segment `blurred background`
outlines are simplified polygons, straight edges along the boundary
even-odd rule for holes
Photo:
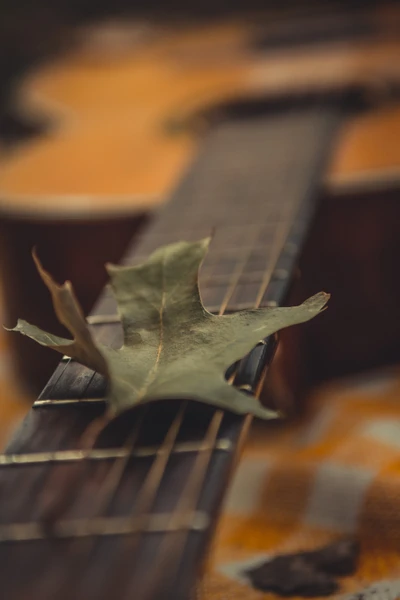
[[[340,240],[340,253],[323,255],[329,270],[327,289],[348,285],[350,298],[352,276],[339,277],[351,254],[365,267],[364,283],[376,299],[367,306],[375,307],[387,285],[395,305],[398,295],[394,265],[397,259],[397,202],[400,156],[400,106],[397,99],[400,11],[396,2],[303,2],[245,1],[160,2],[43,0],[14,2],[3,0],[0,10],[0,211],[2,322],[12,327],[19,316],[56,332],[62,332],[53,315],[48,295],[33,267],[30,251],[35,245],[45,266],[58,280],[72,279],[86,314],[106,282],[104,262],[117,262],[167,198],[194,156],[203,136],[231,102],[257,98],[276,99],[305,93],[336,93],[343,87],[363,89],[363,100],[368,108],[350,119],[340,131],[321,193],[329,208],[321,218],[325,225],[313,233],[312,257],[330,232],[332,244]],[[4,441],[52,372],[59,358],[22,337],[1,331],[0,439]],[[397,359],[397,327],[375,320],[371,327],[382,335],[369,354],[371,366]],[[363,365],[364,339],[353,333],[354,351]],[[383,198],[388,198],[384,215],[377,210]]]

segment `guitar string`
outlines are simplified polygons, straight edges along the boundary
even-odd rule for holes
[[[196,490],[201,491],[201,485],[206,474],[207,466],[212,454],[212,449],[208,449],[207,454],[202,455],[200,451],[197,459],[201,462],[196,462],[196,465],[202,464],[205,458],[206,459],[205,468],[200,469],[196,466],[193,472],[191,485],[195,492],[194,497],[191,501],[193,505],[197,505],[197,498],[198,494]],[[232,294],[236,288],[236,284],[240,277],[240,275],[243,271],[250,253],[246,253],[246,257],[242,257],[240,264],[239,262],[240,267],[235,269],[234,280],[235,284],[230,286],[230,294]],[[119,476],[114,479],[112,488],[118,488],[119,482],[124,472],[124,468],[119,468],[118,470]],[[174,523],[181,516],[174,513],[172,518]],[[153,489],[152,495],[155,496],[158,490],[158,484]],[[167,460],[165,464],[159,472],[162,476],[164,472]],[[227,304],[225,301],[225,307],[219,313],[223,313]],[[185,504],[190,505],[189,501],[186,499]],[[220,418],[222,418],[223,414],[220,410]],[[186,539],[185,535],[183,542],[183,547]],[[111,493],[110,487],[107,494]],[[261,228],[257,228],[259,232]],[[115,493],[115,489],[111,491]]]
[[[137,597],[141,600],[150,600],[161,576],[167,574],[169,563],[173,559],[177,570],[190,532],[179,530],[179,523],[185,519],[185,515],[196,509],[204,480],[205,480],[220,426],[224,415],[223,411],[216,410],[203,440],[202,449],[197,454],[194,466],[188,481],[181,494],[176,508],[170,518],[169,534],[165,536],[154,562],[156,566],[151,575],[145,581],[142,595],[136,590]],[[239,263],[241,270],[237,269],[233,276],[233,280],[237,282],[247,263],[247,254]],[[171,543],[171,535],[176,536],[175,541]],[[227,302],[224,308],[219,314],[225,313]],[[176,526],[177,531],[173,532]],[[169,572],[172,577],[173,573]]]
[[[232,294],[236,288],[238,280],[243,272],[247,262],[249,255],[250,255],[255,244],[252,244],[244,253],[238,263],[236,267],[229,286],[227,293],[225,297],[225,301],[222,305],[220,311],[221,315],[225,311],[228,299]],[[255,233],[258,237],[263,227],[263,224],[259,225],[250,227]]]
[[[153,503],[167,463],[172,452],[177,437],[179,433],[187,406],[187,402],[183,402],[173,420],[162,443],[159,447],[145,480],[140,489],[131,517],[136,518],[141,515],[145,515],[148,521],[151,517],[150,510]],[[101,499],[101,506],[97,513],[105,511],[108,507],[118,491],[121,482],[131,457],[128,455],[121,464],[121,457],[115,460],[104,485],[107,487],[107,492],[102,490],[100,495]],[[90,544],[85,545],[85,553],[88,560],[95,547],[97,540],[93,539]],[[135,438],[137,440],[144,418],[144,413]],[[139,538],[139,533],[136,533],[135,538]],[[148,411],[148,405],[144,409]],[[116,553],[114,553],[114,559],[116,559]],[[134,550],[131,546],[130,551]],[[132,552],[130,556],[132,559]]]
[[[101,493],[95,505],[94,514],[96,516],[101,516],[102,513],[105,512],[113,500],[119,484],[131,457],[141,431],[144,419],[148,411],[148,405],[144,405],[136,421],[134,428],[129,435],[123,447],[125,449],[129,451],[125,456],[121,457],[113,462],[112,466],[109,470],[101,487],[102,487]]]
[[[148,520],[150,516],[151,507],[159,490],[160,484],[173,448],[175,441],[180,429],[187,406],[187,403],[182,403],[181,407],[169,429],[162,444],[159,449],[148,474],[140,490],[132,515],[136,517],[142,515]],[[112,486],[106,484],[104,491],[101,492],[101,497],[106,496],[108,497],[103,499],[102,506],[103,510],[108,504],[107,499],[113,497],[117,491],[126,468],[128,460],[126,460],[120,465],[120,459],[115,459],[115,474],[111,475]],[[207,466],[212,454],[214,443],[211,449],[206,441],[206,436],[198,452],[198,460],[206,460],[205,466]],[[130,543],[130,556],[132,559],[132,554],[137,548],[140,538],[140,532],[134,536],[133,548],[131,538]],[[223,411],[219,411],[215,414],[219,424],[223,415]],[[91,547],[87,546],[86,550],[89,556],[95,544],[91,544]],[[199,478],[195,467],[195,479]],[[127,540],[121,544],[127,545]],[[206,453],[204,456],[203,447]],[[201,483],[200,479],[197,484]]]
[[[178,411],[171,424],[161,446],[159,448],[148,473],[138,495],[134,510],[134,515],[139,515],[147,514],[147,520],[150,516],[150,511],[160,486],[161,480],[165,471],[166,464],[170,458],[172,452],[184,418],[188,404],[185,400],[181,404]]]
[[[206,476],[208,465],[212,455],[212,448],[208,447],[207,454],[198,453],[197,459],[190,482],[190,487],[186,487],[182,495],[177,510],[175,510],[171,518],[170,528],[173,530],[175,526],[178,526],[180,519],[184,518],[187,507],[196,507],[201,490],[203,482]],[[169,541],[169,537],[165,536],[163,545],[158,554],[158,561],[156,563],[158,572],[165,570],[168,565],[168,557],[174,556],[175,565],[180,563],[180,556],[176,557],[176,552],[170,553],[171,547]],[[288,219],[287,223],[279,229],[276,237],[272,255],[272,264],[274,264],[274,257],[278,258],[284,242],[285,235],[290,226],[290,220]],[[182,539],[182,531],[178,539],[180,543],[180,551],[183,552],[189,532],[185,532]],[[286,208],[285,212],[288,216],[297,209],[297,205],[289,204]],[[154,585],[150,585],[150,589],[146,590],[144,600],[148,598]],[[215,432],[215,440],[218,433],[220,422]],[[246,261],[242,259],[241,264],[243,269],[245,265]],[[156,495],[158,485],[153,490],[153,494]],[[223,415],[222,411],[217,411],[216,416],[220,412],[221,420]],[[160,579],[156,576],[153,579],[154,583]],[[239,269],[236,269],[235,278],[237,278]],[[160,472],[164,473],[166,463]],[[270,278],[268,275],[268,282]],[[264,281],[267,277],[267,273]]]
[[[178,556],[171,551],[170,535],[166,535],[155,560],[156,572],[152,571],[152,576],[148,578],[148,586],[145,590],[143,597],[139,596],[141,600],[150,600],[159,580],[156,575],[162,575],[167,573],[170,560],[173,556],[177,570],[182,559],[181,558],[191,530],[173,532],[173,530],[184,516],[187,511],[196,509],[207,472],[208,465],[211,459],[212,453],[210,446],[211,441],[215,442],[223,416],[223,411],[217,410],[206,434],[205,439],[208,443],[208,449],[205,455],[198,453],[192,473],[181,495],[177,506],[170,518],[170,530],[174,536],[180,534],[175,543],[178,547],[177,551]],[[272,260],[278,258],[283,244],[282,240],[284,232],[290,228],[289,218],[288,223],[285,227],[279,228],[273,244]],[[239,261],[241,272],[237,269],[233,275],[233,280],[237,283],[248,259]],[[296,210],[298,203],[288,203],[284,212],[288,216]],[[286,165],[289,173],[293,167],[293,157]],[[220,315],[224,313],[228,304],[225,299]],[[284,181],[287,185],[289,177],[285,177]],[[271,265],[267,270],[267,277],[271,269]]]
[[[268,274],[268,279],[266,275],[266,279],[265,288],[267,287],[270,276],[270,274]],[[258,297],[259,302],[261,302],[263,294],[262,295],[260,290]],[[120,467],[120,468],[118,472],[119,474],[120,470],[122,474],[125,468]],[[202,478],[200,484],[197,482],[196,486],[197,485],[200,485],[200,489],[201,487],[201,483],[203,480]],[[205,473],[207,470],[208,462],[207,465],[205,467]],[[208,451],[210,452],[210,456],[211,458],[212,451]],[[194,469],[194,474],[196,471],[196,469]],[[116,477],[116,480],[118,480],[118,477]],[[216,434],[216,436],[218,432],[217,430]],[[201,458],[201,454],[200,452],[200,456]],[[220,313],[223,314],[223,313],[224,312]]]
[[[148,475],[139,494],[139,498],[136,504],[137,507],[140,507],[139,513],[143,513],[143,507],[147,505],[151,502],[158,490],[156,483],[160,481],[166,464],[170,455],[186,409],[188,403],[183,403],[170,428],[162,444],[157,451],[156,458]],[[113,492],[115,492],[123,475],[124,469],[119,469],[119,477],[114,478],[114,487]],[[122,459],[116,459],[116,463]],[[149,493],[145,492],[149,489]]]
[[[207,466],[205,469],[204,475],[201,479],[197,473],[199,489],[201,490],[202,484],[206,475],[207,470]],[[189,534],[189,530],[186,535],[184,540],[182,540],[182,545],[181,547],[183,552],[185,542],[186,540],[186,536],[190,535]],[[175,518],[178,518],[179,515],[175,515]],[[212,450],[210,453],[210,457],[212,454]],[[196,473],[196,469],[195,468],[194,473]],[[167,538],[167,536],[164,537]]]
[[[148,523],[151,518],[151,509],[159,491],[164,474],[182,425],[188,405],[188,401],[183,401],[180,406],[172,422],[152,464],[139,492],[131,514],[132,519],[142,518],[143,524]],[[121,540],[119,544],[118,553],[114,553],[115,560],[124,551],[125,554],[129,550],[129,556],[132,565],[138,548],[142,532],[138,531],[131,536]],[[119,568],[121,571],[121,580],[124,575],[124,562],[121,560]],[[114,574],[114,579],[119,579],[118,572]]]
[[[136,505],[141,507],[140,513],[144,511],[141,505],[146,504],[146,499],[150,502],[157,490],[157,484],[161,480],[164,470],[164,466],[172,453],[176,438],[179,433],[180,428],[187,406],[187,402],[183,402],[173,420],[162,443],[157,450],[153,462],[140,491]],[[114,461],[111,471],[115,468],[115,473],[110,474],[110,479],[103,484],[105,487],[101,491],[100,499],[103,500],[105,506],[108,504],[107,497],[111,498],[116,493],[126,467],[131,457],[129,454],[127,456],[119,457]],[[135,431],[133,437],[134,442],[129,444],[132,449],[140,431]],[[139,422],[143,424],[143,416]],[[148,404],[145,409],[148,410]],[[130,439],[133,438],[131,433]]]
[[[277,232],[272,248],[268,267],[265,271],[254,305],[255,308],[259,308],[262,302],[267,289],[273,275],[274,270],[281,254],[295,220],[296,215],[304,202],[298,201],[293,203],[287,202],[286,209],[283,215],[283,219]],[[287,166],[288,171],[284,180],[286,187],[292,176],[295,170],[297,176],[304,168],[301,161],[296,161],[295,154],[288,163]]]
[[[233,473],[234,473],[239,462],[252,421],[252,415],[247,414],[241,427],[237,441],[233,459],[229,468],[229,472],[226,478],[227,482],[229,482]],[[194,600],[205,600],[207,591],[207,582],[204,576],[196,582],[194,592]],[[212,556],[212,546],[215,545],[215,538],[212,538],[209,544],[209,552]],[[206,574],[203,570],[203,575],[207,575]]]
[[[177,509],[173,514],[170,525],[172,529],[177,525],[182,517],[182,511],[186,511],[188,507],[196,507],[203,482],[206,476],[208,465],[211,459],[213,449],[223,415],[223,411],[216,411],[209,430],[204,439],[203,448],[199,451],[191,477],[182,495]],[[143,486],[133,514],[146,514],[149,519],[149,511],[159,489],[160,482],[163,475],[173,446],[167,436],[165,442],[160,448],[158,456],[159,460],[155,462]],[[220,314],[224,313],[227,305],[235,290],[240,277],[244,270],[252,250],[247,250],[235,270],[223,305],[220,310]],[[125,469],[119,468],[117,477],[113,480],[113,494],[116,493]],[[162,557],[165,551],[163,546],[160,552],[159,569],[164,569]],[[185,546],[187,535],[180,536],[182,552]],[[252,229],[257,236],[261,233],[262,225]],[[172,424],[172,430],[182,423],[179,419]],[[141,536],[135,535],[135,548]],[[213,440],[213,444],[210,448],[210,434]],[[168,540],[168,535],[163,539]]]
[[[116,467],[118,475],[114,477],[113,482],[113,489],[111,489],[109,483],[105,484],[104,492],[101,490],[101,497],[103,494],[111,496],[116,493],[121,478],[122,478],[124,471],[124,467],[127,463],[126,458],[122,457],[115,461],[116,464],[121,464],[120,468]],[[164,454],[165,448],[163,444],[158,451],[156,456],[160,457],[164,455],[167,456],[167,454]],[[242,271],[245,265],[246,259],[242,259],[240,263]],[[154,464],[155,467],[160,463],[156,460]],[[107,500],[108,499],[104,498],[104,507],[107,503]],[[167,439],[168,435],[166,437],[166,443],[168,443]],[[246,258],[249,253],[246,253]],[[90,382],[89,382],[87,387],[89,386]],[[180,417],[177,415],[177,419]],[[114,338],[115,340],[117,333]],[[157,491],[155,489],[155,494]]]
[[[239,281],[244,271],[245,266],[246,266],[253,251],[254,246],[249,246],[248,250],[243,253],[234,270],[232,274],[231,279],[224,297],[221,303],[218,314],[221,316],[225,313],[229,303],[232,297],[238,286]],[[263,225],[258,225],[251,228],[254,232],[253,235],[258,237],[262,231]]]
[[[150,600],[162,575],[166,575],[168,571],[171,578],[174,573],[169,570],[169,563],[173,559],[178,570],[189,533],[189,531],[179,531],[179,522],[185,518],[185,514],[196,509],[212,454],[212,447],[215,443],[223,416],[223,411],[217,410],[215,413],[204,439],[206,451],[197,455],[195,464],[187,484],[181,493],[178,505],[170,517],[170,526],[171,534],[164,537],[164,541],[159,550],[155,560],[156,570],[152,572],[152,577],[147,579],[142,597],[139,593],[140,600]],[[239,263],[232,277],[232,284],[229,288],[220,310],[220,316],[224,313],[248,260],[249,255],[247,251]],[[261,232],[261,227],[256,227],[256,235]],[[175,540],[171,543],[171,535],[175,535]]]
[[[148,520],[150,516],[149,512],[159,489],[160,483],[163,475],[181,425],[187,404],[184,403],[175,418],[163,442],[158,451],[152,466],[141,489],[133,512],[133,516],[141,515],[146,515]],[[96,505],[105,509],[117,491],[129,460],[128,458],[116,460],[109,478],[104,485],[104,491],[102,490],[100,495],[102,499]],[[207,466],[212,454],[214,444],[211,449],[205,440],[198,453],[198,460],[205,461],[205,466]],[[200,485],[202,481],[198,476],[197,466],[193,472],[194,481],[191,485]],[[217,418],[219,424],[223,415],[223,411],[218,411],[215,418]],[[90,546],[86,546],[86,552],[90,555],[94,546],[93,542]],[[136,548],[140,539],[140,535],[136,533],[134,548]],[[130,547],[130,556],[132,556],[132,547]],[[243,268],[246,263],[242,260]],[[204,447],[206,454],[202,453]],[[203,473],[205,477],[206,467]],[[192,503],[196,503],[195,497]],[[94,512],[98,513],[98,509]]]
[[[256,243],[249,245],[248,250],[244,252],[234,271],[226,293],[221,303],[219,311],[219,315],[223,315],[228,307],[230,301],[237,288],[246,266],[247,265]],[[278,142],[275,146],[275,152],[283,151],[284,145],[279,144],[280,133],[279,128],[279,122],[278,124],[278,129],[273,129],[269,136],[269,143],[273,144],[276,137]],[[268,209],[267,209],[263,219],[261,219],[257,226],[253,226],[253,236],[257,236],[256,240],[259,239],[265,224],[264,219],[268,222]],[[257,188],[255,197],[258,198],[259,190]],[[281,154],[281,158],[285,160],[284,154]],[[259,186],[258,182],[253,185]],[[257,202],[256,205],[260,203]]]
[[[42,510],[40,518],[44,523],[51,523],[63,512],[68,508],[77,486],[81,480],[85,472],[87,465],[87,461],[83,460],[78,464],[78,472],[73,475],[74,485],[70,484],[65,494],[61,494],[57,482],[57,468],[51,469],[48,476],[49,482],[45,489],[45,495],[47,499],[46,504]],[[85,396],[97,373],[92,372],[86,384],[80,394],[80,397]],[[97,340],[101,342],[103,338],[107,336],[107,325],[99,331]],[[53,487],[55,491],[54,495],[49,494],[48,486],[55,477],[56,483]],[[114,332],[110,345],[114,344],[120,333],[117,328]],[[94,419],[89,425],[83,433],[84,437],[98,419]]]
[[[244,253],[244,254],[235,269],[227,292],[220,308],[220,314],[223,314],[225,311],[228,303],[237,286],[240,277],[243,272],[247,262],[248,258],[251,253],[251,248]],[[285,224],[285,226],[281,226],[281,238],[283,239],[285,231],[290,226]],[[276,250],[272,252],[277,256],[279,255],[280,247],[279,243],[275,244]],[[262,225],[252,229],[256,234],[261,232]],[[265,281],[269,278],[266,276],[262,285],[266,287]],[[273,265],[274,261],[272,261],[272,269]],[[262,300],[259,297],[258,301]],[[269,271],[272,270],[270,266]]]
[[[57,508],[65,503],[67,497],[60,494],[58,473],[56,469],[53,468],[48,471],[44,470],[41,478],[39,478],[35,487],[45,492],[43,495],[45,502],[44,506],[40,507],[40,501],[41,495],[39,491],[39,499],[37,508],[39,515],[37,518],[45,523],[50,523],[54,520],[53,517],[57,512]],[[93,371],[90,375],[79,395],[79,397],[83,396],[87,391],[94,378],[95,374]],[[61,378],[61,374],[54,384],[55,386]],[[54,492],[52,495],[52,488]],[[72,488],[70,491],[73,492]]]
[[[206,477],[215,444],[224,414],[221,409],[215,411],[202,442],[202,446],[195,459],[195,463],[182,492],[179,497],[177,506],[170,518],[170,533],[164,537],[155,559],[155,569],[152,569],[151,576],[146,579],[143,587],[135,588],[137,596],[140,600],[149,600],[160,581],[160,576],[165,574],[169,567],[172,559],[178,569],[181,560],[181,556],[185,546],[187,537],[187,527],[185,527],[188,515],[196,508],[203,484]],[[175,540],[171,542],[170,536],[174,536]],[[172,569],[169,576],[175,576]]]
[[[69,557],[71,569],[74,569],[74,576],[70,581],[70,586],[68,590],[68,598],[77,596],[80,582],[81,581],[80,574],[84,573],[87,567],[87,562],[83,559],[90,556],[95,548],[97,541],[95,537],[85,537],[83,538],[73,538],[70,540],[65,540],[65,552]],[[127,461],[130,459],[129,454],[114,462],[112,467],[107,474],[103,485],[105,489],[95,505],[94,515],[97,516],[107,509],[108,504],[112,501],[114,484],[115,480],[119,478],[119,472],[125,470]],[[145,414],[148,406],[144,406],[135,423],[134,428],[128,436],[123,447],[129,449],[133,450],[138,439]],[[64,561],[58,561],[54,564],[47,563],[47,567],[51,569],[51,573],[54,583],[53,596],[60,595],[59,582],[65,569]],[[85,521],[82,519],[82,526],[85,527]],[[48,577],[45,571],[44,575],[47,580]],[[53,556],[57,559],[57,553]]]
[[[261,286],[256,299],[256,308],[260,305],[280,254],[293,222],[293,218],[299,209],[300,202],[288,202],[285,208],[283,222],[278,231],[273,244],[269,265],[266,270]],[[288,171],[283,180],[286,184],[290,179],[289,175],[293,175],[293,170],[299,172],[301,166],[299,162],[295,163],[295,155],[288,162],[286,167]],[[239,268],[234,275],[234,280],[237,282],[240,277],[238,277]],[[198,496],[193,503],[194,509],[198,501]],[[241,262],[242,268],[246,265],[243,259]],[[202,473],[200,472],[199,477],[202,481]],[[219,312],[223,314],[225,308]],[[196,475],[196,467],[193,474]],[[174,519],[174,513],[171,519]],[[224,303],[226,308],[227,302]],[[202,489],[200,484],[199,490]],[[190,534],[187,531],[187,536]]]

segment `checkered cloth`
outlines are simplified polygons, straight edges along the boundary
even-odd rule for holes
[[[332,384],[316,391],[310,399],[308,412],[299,423],[283,426],[256,423],[237,473],[222,517],[213,555],[213,566],[203,582],[205,600],[259,600],[275,596],[254,590],[242,575],[242,571],[280,553],[318,548],[342,536],[353,536],[361,542],[361,555],[356,575],[340,580],[340,595],[352,594],[369,587],[368,597],[385,600],[400,598],[400,374],[390,370],[356,380]]]

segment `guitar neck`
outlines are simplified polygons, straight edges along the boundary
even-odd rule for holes
[[[187,600],[192,594],[243,437],[250,420],[189,401],[164,401],[129,413],[105,429],[93,450],[83,450],[84,431],[104,412],[105,383],[101,377],[69,359],[63,359],[0,461],[1,502],[0,519],[0,570],[4,597],[11,600],[27,597],[44,600],[49,598],[167,600]],[[334,133],[343,115],[341,106],[325,104],[292,109],[273,114],[256,114],[220,123],[205,139],[200,153],[169,202],[127,254],[124,263],[141,262],[155,247],[182,239],[195,240],[214,232],[212,246],[201,272],[200,285],[205,306],[220,314],[245,308],[283,304],[293,268],[312,219],[321,171]],[[89,319],[98,340],[118,348],[123,338],[114,299],[106,288]],[[253,392],[270,351],[269,344],[261,344],[239,368],[236,383]]]

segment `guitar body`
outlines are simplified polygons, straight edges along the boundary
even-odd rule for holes
[[[31,72],[20,89],[19,105],[24,107],[26,115],[46,115],[51,125],[44,135],[29,140],[3,156],[0,164],[3,277],[7,282],[4,294],[7,324],[12,325],[20,315],[57,330],[48,299],[43,293],[29,256],[30,247],[37,245],[43,261],[58,280],[73,279],[85,310],[89,311],[105,281],[102,266],[105,260],[118,261],[132,236],[140,230],[146,214],[156,209],[171,194],[181,175],[193,160],[208,129],[233,107],[251,108],[252,103],[312,95],[335,95],[343,86],[355,91],[367,86],[369,96],[384,97],[388,86],[397,81],[399,68],[394,58],[400,49],[396,36],[384,34],[395,23],[396,11],[371,7],[362,14],[350,6],[348,12],[337,16],[322,13],[306,21],[272,12],[261,19],[232,19],[224,24],[147,26],[140,22],[84,30],[81,43],[62,56]],[[389,164],[397,157],[383,156],[366,117],[360,117],[358,128],[349,141],[343,140],[345,158],[339,145],[329,179],[331,185],[375,167]],[[29,341],[14,337],[9,339],[20,380],[31,393],[39,392],[55,365],[55,357],[44,349],[37,351]],[[333,37],[315,53],[310,42],[322,25]],[[287,52],[281,44],[288,36],[294,40],[295,52]],[[380,130],[379,116],[375,129]],[[361,144],[364,153],[356,151]],[[391,136],[395,130],[390,122]]]
[[[341,139],[341,128],[354,116],[348,100],[383,72],[384,81],[395,81],[397,41],[384,40],[292,55],[274,51],[268,59],[248,50],[253,28],[237,24],[178,35],[176,31],[136,48],[134,57],[117,58],[101,69],[89,54],[86,63],[70,56],[62,73],[50,67],[28,85],[30,102],[62,106],[63,120],[48,136],[22,147],[3,162],[4,213],[11,204],[17,221],[30,204],[46,215],[52,196],[61,199],[65,218],[66,198],[72,197],[71,214],[82,218],[97,207],[100,216],[143,212],[144,200],[170,196],[170,201],[129,249],[124,260],[139,262],[158,246],[181,238],[196,239],[217,227],[212,249],[201,273],[201,288],[206,307],[217,313],[297,301],[322,288],[333,292],[332,308],[314,324],[283,335],[271,366],[276,340],[265,340],[232,373],[233,383],[245,392],[254,394],[290,412],[298,413],[302,385],[399,359],[398,330],[393,324],[400,293],[393,276],[399,238],[396,193],[389,189],[365,191],[365,171],[395,170],[396,152],[374,162],[365,139],[373,151],[380,128],[369,138],[362,119]],[[31,598],[137,598],[141,600],[189,600],[201,573],[229,479],[237,460],[250,420],[196,405],[190,398],[154,406],[144,422],[136,412],[109,427],[87,454],[81,446],[86,427],[102,414],[105,384],[101,377],[73,362],[63,359],[0,461],[1,499],[0,543],[2,580],[7,598],[16,600],[29,592]],[[114,299],[105,290],[88,319],[98,340],[120,346],[121,336]],[[98,174],[100,148],[111,170]],[[363,135],[364,158],[353,152]],[[197,128],[204,122],[213,125],[199,137]],[[388,122],[399,123],[395,109]],[[135,445],[129,446],[134,431],[138,434]],[[216,106],[223,115],[216,121]],[[95,75],[88,85],[88,71]],[[76,148],[85,150],[78,159]],[[59,167],[68,163],[69,173]]]
[[[285,97],[332,94],[346,87],[354,90],[368,88],[371,96],[388,93],[386,87],[397,81],[400,69],[394,59],[400,48],[395,36],[387,37],[377,24],[374,39],[369,40],[368,35],[351,41],[344,39],[322,46],[317,54],[310,48],[301,46],[291,53],[274,48],[260,47],[259,40],[280,27],[267,13],[261,22],[253,20],[203,27],[195,26],[147,29],[138,25],[122,29],[123,43],[111,42],[107,40],[107,29],[75,50],[31,75],[24,82],[20,93],[26,110],[46,112],[54,126],[45,134],[2,159],[0,171],[3,211],[53,215],[57,210],[60,217],[123,213],[150,209],[171,193],[183,171],[193,158],[201,139],[194,128],[201,127],[206,131],[209,118],[233,103],[262,99],[270,102]],[[372,11],[368,20],[375,23],[377,15]],[[99,171],[99,161],[103,161],[108,167]]]

